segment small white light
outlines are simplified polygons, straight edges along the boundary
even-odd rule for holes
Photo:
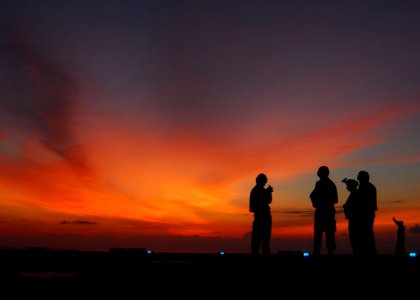
[[[146,254],[149,255],[150,255],[154,252],[151,250],[146,250]]]
[[[413,258],[417,257],[417,253],[415,252],[410,252],[409,255],[409,257]]]
[[[310,253],[308,252],[304,252],[302,253],[303,257],[309,257],[310,255]]]
[[[225,251],[219,251],[219,255],[224,256],[226,254]]]

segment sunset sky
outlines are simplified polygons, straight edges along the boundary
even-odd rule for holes
[[[393,253],[398,230],[391,217],[404,220],[407,232],[407,250],[420,251],[420,1],[178,1],[174,0],[104,1],[95,0],[53,1],[1,1],[0,15],[0,247],[46,246],[51,248],[105,250],[111,247],[144,247],[160,251],[209,252],[213,251],[250,252],[250,234],[253,217],[249,210],[249,194],[259,173],[265,173],[274,190],[271,208],[273,217],[272,251],[304,249],[312,251],[313,211],[309,197],[317,179],[316,172],[320,165],[328,165],[339,194],[337,209],[337,253],[351,252],[342,206],[348,196],[342,178],[355,178],[360,170],[367,170],[378,191],[378,209],[374,227],[378,253]]]

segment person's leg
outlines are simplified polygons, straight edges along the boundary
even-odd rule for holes
[[[318,255],[320,254],[322,239],[323,232],[321,228],[319,228],[315,223],[314,230],[313,247],[313,255]]]
[[[376,247],[375,238],[373,230],[371,232],[370,230],[369,237],[369,254],[371,255],[375,255],[377,254]]]
[[[328,255],[333,255],[336,249],[335,232],[336,231],[327,231],[325,232],[326,236],[326,243],[327,247]]]
[[[349,239],[352,250],[352,253],[355,254],[356,250],[356,242],[354,236],[354,229],[353,229],[351,221],[348,222],[348,227]]]
[[[361,251],[360,248],[360,229],[358,228],[358,224],[354,221],[355,220],[351,221],[349,228],[349,234],[351,242],[351,244],[354,256],[355,255],[359,255]]]
[[[262,241],[262,254],[265,255],[270,255],[270,240],[266,238],[265,237]]]
[[[272,225],[272,220],[271,215],[266,215],[264,221],[264,225],[262,241],[262,254],[265,255],[270,255],[270,244]]]
[[[252,228],[251,243],[251,253],[255,255],[257,255],[260,253],[261,241],[262,240],[261,233],[261,221],[259,217],[260,216],[254,215],[254,219]]]
[[[329,255],[333,255],[336,249],[336,242],[335,238],[336,226],[336,222],[334,216],[331,216],[330,221],[329,219],[328,225],[325,231],[326,237],[326,242],[327,250]]]
[[[366,232],[366,253],[369,255],[375,255],[376,253],[376,249],[374,233],[373,229],[374,219],[375,218],[370,218],[367,220],[366,227],[367,225]]]

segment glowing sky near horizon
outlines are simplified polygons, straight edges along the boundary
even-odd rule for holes
[[[341,181],[344,177],[355,178],[359,170],[367,170],[378,190],[378,211],[375,226],[380,252],[392,252],[397,234],[392,215],[406,222],[408,248],[420,249],[420,184],[420,3],[415,1],[221,1],[11,1],[0,5],[0,247],[43,245],[54,247],[99,249],[115,246],[141,246],[146,242],[159,250],[208,251],[215,244],[238,251],[247,251],[252,216],[248,211],[249,193],[259,172],[266,173],[273,188],[273,250],[311,246],[313,219],[309,194],[315,185],[317,167],[328,165],[339,192],[337,211],[339,251],[348,251],[347,225],[340,208],[349,195]]]

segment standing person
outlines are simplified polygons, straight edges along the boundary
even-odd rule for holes
[[[394,222],[397,226],[398,227],[397,232],[397,238],[395,251],[395,255],[397,255],[401,256],[405,255],[405,226],[403,221],[395,219],[395,217],[393,217],[393,220]]]
[[[273,188],[269,185],[266,189],[265,186],[268,180],[265,174],[261,173],[256,178],[256,184],[251,191],[250,194],[249,211],[255,214],[252,227],[251,248],[252,254],[256,255],[260,254],[260,248],[263,255],[270,255],[270,242],[272,226],[272,219],[270,205],[272,201],[272,196]]]
[[[357,194],[358,181],[354,179],[349,179],[345,178],[341,181],[346,184],[346,188],[350,193],[346,201],[343,206],[345,218],[348,220],[348,226],[349,238],[353,253],[354,255],[359,254],[360,250],[360,232],[359,234],[360,229],[358,213],[359,213],[358,205],[360,204]]]
[[[360,218],[360,222],[362,222],[361,229],[363,248],[363,254],[371,255],[375,255],[377,253],[376,250],[375,240],[373,226],[374,228],[375,213],[377,210],[377,192],[376,188],[370,181],[370,174],[366,171],[359,171],[357,178],[359,182],[358,193],[359,198],[360,196],[360,209],[361,213]]]
[[[312,205],[315,208],[314,221],[313,255],[320,255],[323,234],[325,231],[325,235],[327,250],[329,255],[333,255],[336,248],[335,234],[336,230],[335,209],[335,204],[338,203],[338,197],[336,185],[329,177],[329,168],[326,166],[321,166],[316,173],[320,179],[316,182],[315,189],[311,192],[310,197]]]

